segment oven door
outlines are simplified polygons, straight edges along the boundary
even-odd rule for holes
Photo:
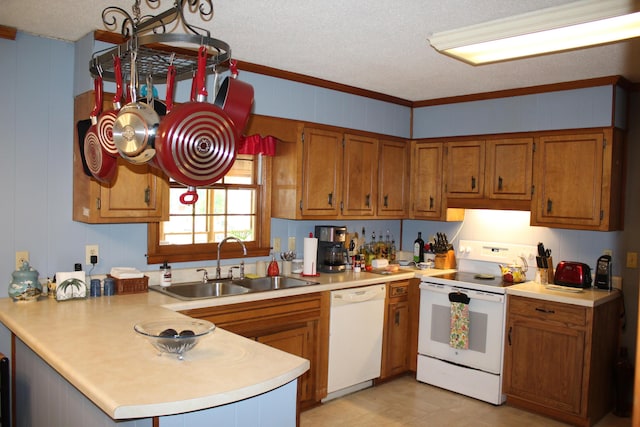
[[[505,295],[496,294],[453,286],[424,282],[420,286],[421,291],[420,306],[418,353],[453,363],[497,374],[501,374],[505,312]],[[469,307],[469,318],[468,349],[458,349],[449,346],[450,334],[451,304],[448,297],[450,292],[462,292],[470,298]]]

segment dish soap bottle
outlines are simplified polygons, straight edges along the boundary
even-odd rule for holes
[[[171,266],[169,266],[167,262],[166,260],[162,266],[161,265],[162,272],[161,279],[161,283],[160,283],[162,287],[167,287],[171,285],[172,283],[172,279]]]
[[[267,276],[272,277],[278,276],[279,274],[279,269],[278,264],[275,258],[275,255],[272,255],[272,259],[267,269]]]

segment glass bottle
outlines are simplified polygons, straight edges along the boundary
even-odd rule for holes
[[[416,240],[414,241],[413,256],[413,260],[416,264],[417,263],[423,262],[424,256],[424,242],[421,236],[421,232],[418,232],[418,236]]]

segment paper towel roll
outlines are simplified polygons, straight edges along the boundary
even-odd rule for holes
[[[304,244],[303,267],[303,275],[315,275],[316,271],[318,239],[312,237],[304,238]]]

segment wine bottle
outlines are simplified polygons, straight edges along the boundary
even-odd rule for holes
[[[418,232],[418,236],[416,240],[414,241],[413,256],[413,260],[416,264],[417,263],[423,262],[424,256],[424,242],[421,236],[421,232]]]

